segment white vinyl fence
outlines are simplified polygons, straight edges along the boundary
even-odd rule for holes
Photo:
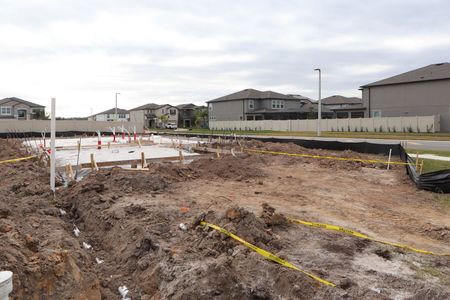
[[[68,132],[72,131],[85,132],[94,132],[98,130],[104,132],[108,132],[110,127],[116,127],[117,132],[123,125],[125,129],[129,130],[136,126],[136,130],[139,132],[143,132],[143,124],[136,122],[123,122],[101,121],[75,120],[56,120],[56,132]],[[17,120],[13,119],[3,120],[0,119],[0,133],[17,132],[35,132],[50,131],[50,120]]]
[[[321,119],[321,131],[327,131],[352,132],[418,132],[429,133],[440,132],[439,123],[440,116],[395,117],[367,118],[331,119]],[[257,130],[280,131],[317,131],[317,119],[312,120],[269,120],[247,121],[209,121],[209,128],[212,130]]]

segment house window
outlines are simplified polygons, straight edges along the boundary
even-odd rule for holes
[[[250,109],[254,109],[254,100],[249,100],[248,103],[248,108]]]
[[[126,118],[126,114],[119,114],[118,117],[122,119],[125,119]]]
[[[176,115],[176,109],[170,109],[170,115]]]
[[[380,117],[382,116],[381,111],[382,110],[373,110],[372,113],[372,117]]]
[[[209,104],[209,111],[213,111],[213,104]]]
[[[282,100],[272,100],[272,109],[284,109],[284,101]]]
[[[107,114],[107,118],[109,119],[110,118],[110,114]]]
[[[2,106],[1,109],[0,114],[3,115],[11,115],[11,107]]]

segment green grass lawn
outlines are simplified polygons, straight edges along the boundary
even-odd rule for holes
[[[450,161],[435,160],[429,159],[423,159],[424,163],[424,164],[422,172],[423,173],[431,172],[441,170],[450,169]],[[436,150],[421,150],[408,148],[407,151],[410,156],[414,159],[415,159],[415,154],[432,154],[440,156],[450,157],[450,150],[448,151]],[[423,160],[419,158],[419,161]]]
[[[368,132],[335,132],[327,131],[322,133],[322,137],[353,138],[385,139],[412,140],[435,140],[450,141],[450,133],[406,133]],[[252,131],[248,130],[236,131],[227,131],[203,129],[194,128],[188,131],[189,133],[208,134],[227,134],[248,135],[259,135],[282,136],[316,137],[316,132],[306,131],[308,132],[297,132],[275,131]],[[157,130],[161,132],[173,133],[173,130]]]
[[[450,169],[450,161],[442,161],[438,160],[424,159],[424,163],[422,171],[422,173],[426,173],[435,171],[444,170]]]
[[[410,155],[417,154],[415,153],[422,154],[435,154],[433,155],[441,156],[450,157],[450,150],[446,151],[440,150],[436,150],[418,149],[408,148],[407,151]]]

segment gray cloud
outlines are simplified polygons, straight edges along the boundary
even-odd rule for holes
[[[101,110],[111,108],[115,91],[121,91],[121,107],[130,108],[152,101],[163,103],[200,102],[245,88],[270,89],[286,93],[296,93],[315,98],[317,94],[317,75],[312,69],[319,67],[323,68],[324,96],[336,94],[359,96],[358,86],[392,75],[429,64],[448,60],[450,45],[450,3],[444,0],[418,1],[308,1],[288,0],[210,1],[206,0],[144,1],[93,0],[89,1],[45,0],[35,1],[3,0],[0,12],[0,62],[1,74],[0,97],[17,96],[46,104],[51,96],[57,96],[59,114],[67,116],[82,116],[90,113],[90,108]]]

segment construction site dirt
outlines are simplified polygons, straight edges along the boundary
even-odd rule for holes
[[[291,223],[288,218],[337,225],[360,232],[378,240],[399,243],[438,254],[450,253],[450,203],[440,195],[417,189],[405,173],[404,165],[392,165],[388,171],[385,164],[239,152],[242,148],[386,161],[387,157],[354,153],[306,149],[296,145],[249,141],[236,144],[229,142],[209,144],[211,148],[236,149],[236,154],[196,160],[189,164],[171,163],[151,163],[147,170],[128,170],[117,168],[105,168],[92,172],[81,181],[59,186],[55,195],[48,188],[48,170],[35,160],[0,164],[0,269],[14,272],[12,299],[160,299],[450,299],[450,256],[423,254],[334,231]],[[220,226],[250,243],[275,255],[305,271],[336,285],[328,286],[302,273],[266,259],[258,253],[224,234],[200,224],[201,220]],[[25,155],[12,141],[0,140],[0,161]],[[125,286],[129,292],[124,296],[120,295],[119,288]]]

